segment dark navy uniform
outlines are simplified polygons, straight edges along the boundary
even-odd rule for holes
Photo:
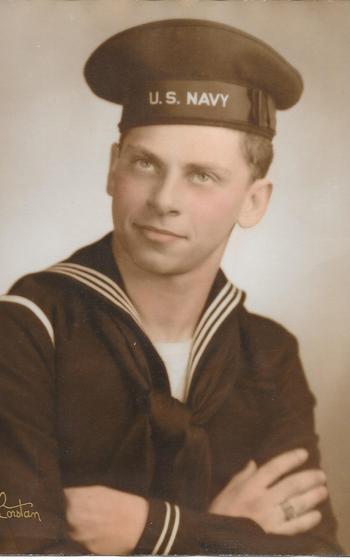
[[[339,552],[335,537],[335,523],[328,502],[321,506],[323,520],[315,529],[293,537],[267,535],[253,520],[206,514],[210,501],[251,458],[260,465],[286,450],[304,447],[310,454],[305,468],[320,466],[313,417],[314,399],[307,385],[298,356],[296,339],[276,323],[249,313],[243,305],[243,295],[219,271],[194,334],[190,360],[190,386],[185,404],[171,397],[166,368],[146,334],[124,286],[111,251],[111,236],[74,254],[68,261],[20,280],[0,302],[0,553],[77,553],[88,552],[67,536],[63,487],[101,484],[147,497],[150,504],[148,521],[135,553],[166,554],[333,554]],[[123,106],[121,133],[138,126],[184,124],[226,127],[270,139],[275,135],[277,109],[286,110],[298,101],[304,88],[299,72],[265,43],[238,30],[215,22],[193,20],[170,20],[138,26],[111,37],[90,56],[84,71],[88,85],[100,97]]]
[[[111,252],[111,235],[77,252],[68,260],[42,272],[23,277],[0,302],[0,392],[1,488],[6,494],[6,507],[13,506],[20,500],[33,505],[22,508],[28,513],[38,512],[41,521],[35,516],[1,520],[0,552],[5,553],[78,553],[84,550],[67,538],[63,487],[100,484],[144,496],[151,502],[149,518],[136,552],[184,554],[333,554],[338,552],[335,536],[335,523],[328,504],[322,506],[323,520],[319,526],[305,534],[292,537],[267,536],[254,522],[246,519],[223,517],[205,513],[211,500],[251,458],[260,464],[288,449],[303,447],[309,450],[308,468],[320,465],[313,419],[314,399],[307,385],[300,363],[295,338],[276,323],[248,312],[243,305],[243,294],[219,271],[194,334],[190,365],[191,381],[186,402],[182,403],[171,397],[165,366],[145,333],[123,285]],[[0,514],[7,515],[4,502]]]

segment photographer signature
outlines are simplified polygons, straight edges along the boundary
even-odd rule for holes
[[[35,519],[41,522],[41,518],[39,512],[32,510],[33,506],[33,502],[22,502],[20,497],[17,504],[11,506],[7,505],[7,497],[5,492],[1,490],[0,495],[0,519],[22,518],[29,519]]]

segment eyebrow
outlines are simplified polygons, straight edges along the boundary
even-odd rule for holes
[[[145,156],[154,161],[158,164],[161,165],[163,164],[162,160],[152,152],[145,148],[141,145],[133,144],[129,144],[129,143],[125,145],[125,151],[133,151]]]
[[[184,165],[184,169],[195,170],[201,170],[221,174],[227,177],[231,176],[232,171],[226,168],[217,165],[217,164],[209,162],[189,162]],[[160,166],[164,166],[164,162],[155,154],[143,146],[138,144],[133,144],[125,143],[125,151],[134,151],[139,153],[147,157],[152,160]]]

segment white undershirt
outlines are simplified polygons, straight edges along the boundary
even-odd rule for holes
[[[190,340],[178,342],[158,342],[154,344],[165,365],[167,370],[172,396],[183,402],[185,400],[187,381],[187,369],[192,342],[191,338]]]

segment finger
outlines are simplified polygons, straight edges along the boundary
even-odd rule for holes
[[[308,452],[304,449],[294,449],[275,457],[260,467],[257,474],[260,483],[267,487],[271,485],[284,475],[302,465],[306,460],[308,456]]]
[[[322,502],[328,497],[328,489],[324,486],[318,486],[301,495],[294,498],[288,500],[288,504],[292,506],[298,518],[299,517],[308,512],[312,510]]]
[[[274,529],[274,533],[284,535],[291,536],[308,531],[320,523],[322,517],[320,511],[314,510],[292,520],[286,522]]]
[[[244,482],[244,481],[249,479],[258,469],[256,463],[252,460],[250,460],[244,468],[232,477],[232,478],[226,487],[230,488]]]
[[[314,469],[312,470],[307,470],[288,476],[273,486],[271,490],[273,497],[276,503],[280,503],[293,497],[306,492],[317,486],[324,486],[326,482],[326,477],[323,471]]]

